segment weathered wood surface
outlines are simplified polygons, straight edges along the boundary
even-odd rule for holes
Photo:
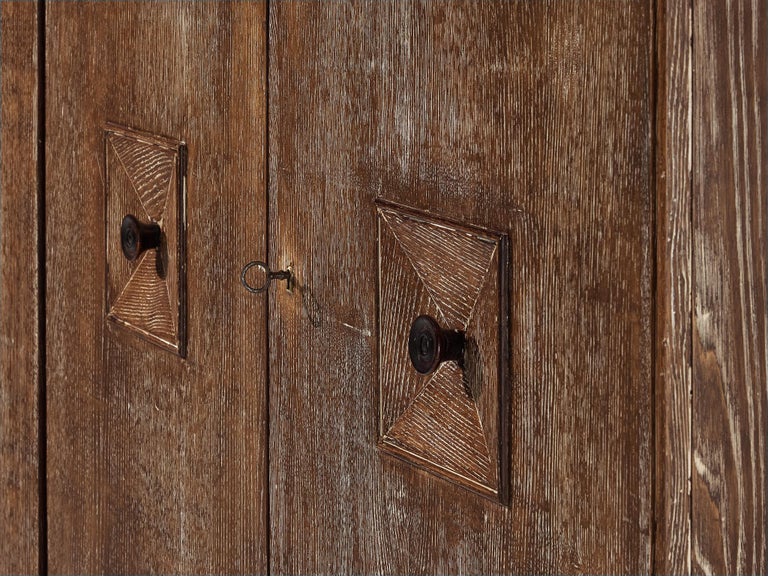
[[[252,258],[265,258],[266,5],[259,2],[102,2],[88,3],[52,2],[47,4],[47,187],[48,347],[49,561],[53,573],[208,573],[267,572],[266,493],[266,301],[247,293],[239,284],[239,267]],[[187,141],[189,149],[187,204],[189,334],[187,360],[130,335],[105,320],[104,129],[108,121]]]
[[[768,50],[768,4],[759,0],[693,3],[693,42],[694,64],[693,87],[693,370],[692,571],[701,573],[766,574],[766,560],[766,354],[766,137],[768,130],[766,54]]]
[[[666,0],[657,3],[656,221],[651,214],[649,71],[650,19],[644,7],[607,2],[274,4],[272,23],[272,264],[294,264],[301,286],[297,292],[273,291],[271,350],[274,571],[649,571],[651,564],[651,489],[655,500],[654,570],[664,573],[765,573],[765,458],[766,424],[765,243],[766,7],[759,3],[695,3]],[[82,6],[50,3],[49,14],[49,229],[49,271],[58,280],[50,292],[51,514],[51,571],[266,571],[266,509],[263,301],[246,296],[235,283],[239,264],[264,254],[264,5],[106,4]],[[503,229],[513,237],[511,276],[512,492],[508,511],[376,452],[376,356],[374,206],[378,195],[464,221]],[[2,2],[2,164],[0,298],[0,572],[36,572],[41,561],[38,455],[37,91],[37,3]],[[104,326],[101,131],[109,119],[196,142],[194,184],[198,320],[192,327],[193,356],[185,364]],[[655,442],[651,445],[651,350],[655,350]],[[656,308],[650,306],[653,233],[656,237]]]
[[[691,89],[692,27],[689,0],[661,0],[657,5],[656,41],[658,72],[656,122],[656,249],[657,253],[655,363],[655,457],[656,467],[654,572],[665,574],[687,574],[691,572],[690,560],[691,388],[691,201]]]
[[[40,205],[37,143],[39,122],[38,86],[38,4],[31,2],[0,2],[0,57],[2,77],[0,81],[2,109],[0,143],[1,158],[0,207],[0,574],[30,574],[40,571],[41,520],[39,463],[40,425],[39,399],[40,385],[39,330],[40,326],[38,245],[40,238],[38,223]]]
[[[651,9],[648,3],[602,1],[542,2],[424,2],[275,2],[270,7],[270,258],[274,268],[292,263],[301,289],[276,291],[270,307],[270,415],[272,568],[275,573],[495,573],[646,573],[651,570],[652,436],[653,215],[650,105]],[[377,438],[376,215],[373,199],[379,196],[443,216],[510,234],[511,503],[509,509],[378,453]]]

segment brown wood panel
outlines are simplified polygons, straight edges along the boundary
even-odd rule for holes
[[[277,573],[499,573],[647,573],[651,570],[652,354],[653,207],[651,157],[651,9],[648,3],[603,1],[506,2],[357,2],[275,2],[270,9],[270,256],[274,268],[293,263],[300,290],[275,290],[270,307],[270,415],[272,569]],[[504,507],[379,453],[377,446],[376,225],[374,199],[378,196],[443,217],[498,230],[510,235],[510,507]]]
[[[691,391],[691,129],[691,42],[692,26],[689,0],[660,0],[657,5],[656,41],[658,74],[656,120],[656,248],[657,252],[655,362],[655,452],[656,471],[654,572],[666,574],[686,574],[691,572],[690,557]]]
[[[45,569],[39,565],[40,530],[39,419],[38,401],[40,392],[39,319],[39,270],[38,243],[40,239],[38,224],[40,210],[37,142],[39,117],[38,110],[38,24],[39,6],[32,2],[1,2],[0,7],[1,114],[0,123],[1,178],[0,187],[0,574],[33,574]]]
[[[48,347],[49,561],[53,573],[233,573],[266,571],[266,304],[240,287],[239,270],[247,260],[265,257],[266,5],[260,2],[54,2],[47,5],[47,191]],[[187,359],[159,348],[105,320],[104,128],[110,122],[187,142],[189,153],[187,180],[187,290],[189,310]]]
[[[764,574],[768,569],[766,562],[766,352],[766,135],[768,131],[766,54],[768,50],[768,6],[764,1],[694,2],[693,6],[693,303],[693,373],[692,570],[697,573]]]

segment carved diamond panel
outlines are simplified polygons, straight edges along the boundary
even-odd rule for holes
[[[506,498],[507,470],[505,363],[507,328],[506,236],[486,230],[447,222],[410,209],[378,201],[379,247],[379,331],[380,449],[440,476],[503,502]],[[467,345],[463,363],[445,362],[432,375],[422,376],[412,367],[408,354],[408,335],[412,321],[421,314],[431,315],[445,328],[466,331]]]
[[[185,276],[184,176],[186,151],[184,143],[109,124],[105,131],[106,190],[107,319],[149,341],[184,356],[186,319],[185,300]],[[161,247],[143,252],[132,264],[123,256],[120,243],[120,227],[123,217],[130,213],[141,221],[158,223],[162,231]]]

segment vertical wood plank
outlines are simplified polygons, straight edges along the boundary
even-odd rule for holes
[[[39,117],[38,112],[38,21],[39,7],[37,2],[0,2],[0,56],[2,77],[0,81],[2,109],[0,143],[2,178],[0,188],[0,573],[36,573],[45,568],[40,566],[40,531],[39,420],[38,402],[40,390],[39,337],[39,272],[38,249],[39,187],[37,142]]]
[[[301,290],[276,292],[271,305],[270,416],[272,567],[278,573],[648,573],[651,569],[652,435],[653,215],[650,100],[651,10],[648,2],[579,1],[525,2],[283,2],[272,4],[270,24],[270,200],[271,260],[274,266],[293,264]],[[376,231],[373,201],[377,196],[445,217],[506,232],[510,237],[511,507],[505,508],[381,455],[376,448]]]
[[[238,275],[244,262],[265,257],[266,7],[264,2],[50,2],[47,7],[47,182],[48,352],[50,567],[53,573],[263,573],[267,571],[266,368],[265,302],[242,289]],[[136,337],[105,319],[104,128],[110,122],[185,141],[189,150],[186,188],[188,344],[186,359]]]
[[[688,0],[659,0],[657,7],[657,67],[656,151],[657,229],[656,236],[657,264],[655,365],[656,407],[655,431],[656,472],[654,572],[668,574],[690,573],[690,547],[691,381],[690,353],[691,347],[691,132],[691,12]]]
[[[760,0],[744,1],[694,2],[693,153],[693,281],[694,303],[693,342],[693,370],[692,571],[703,573],[766,573],[766,364],[766,135],[768,127],[766,54],[768,50],[768,5]]]

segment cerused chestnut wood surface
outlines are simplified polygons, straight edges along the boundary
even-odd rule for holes
[[[38,93],[38,5],[31,2],[0,2],[0,15],[2,112],[0,142],[2,177],[0,186],[0,573],[33,573],[38,571],[41,521],[40,490],[39,413],[38,404],[40,365],[38,346],[40,321],[39,312],[39,226],[40,204],[37,143],[39,122]]]
[[[266,531],[266,357],[265,304],[239,287],[239,269],[246,260],[265,257],[265,188],[266,4],[255,2],[104,2],[86,3],[54,2],[46,5],[47,94],[46,190],[47,198],[47,348],[49,565],[54,573],[130,573],[265,572],[267,568]],[[185,360],[105,321],[104,132],[107,121],[186,141],[189,151],[187,190],[188,352]]]
[[[757,1],[690,4],[684,0],[497,2],[50,3],[2,2],[2,165],[0,289],[0,572],[69,572],[493,572],[762,573],[766,572],[766,394],[765,177],[767,6]],[[378,452],[375,197],[509,233],[511,503],[509,509]],[[189,357],[185,362],[104,322],[103,128],[108,120],[188,141],[189,148]],[[38,17],[47,14],[46,260],[48,291],[43,295],[38,255],[42,237],[38,160]],[[273,268],[293,265],[299,285],[292,293],[273,285],[267,323],[266,300],[246,294],[237,281],[241,264],[268,255]],[[39,432],[48,406],[47,534]],[[40,373],[47,369],[47,403],[38,403]],[[47,305],[47,343],[42,351],[39,321]]]

